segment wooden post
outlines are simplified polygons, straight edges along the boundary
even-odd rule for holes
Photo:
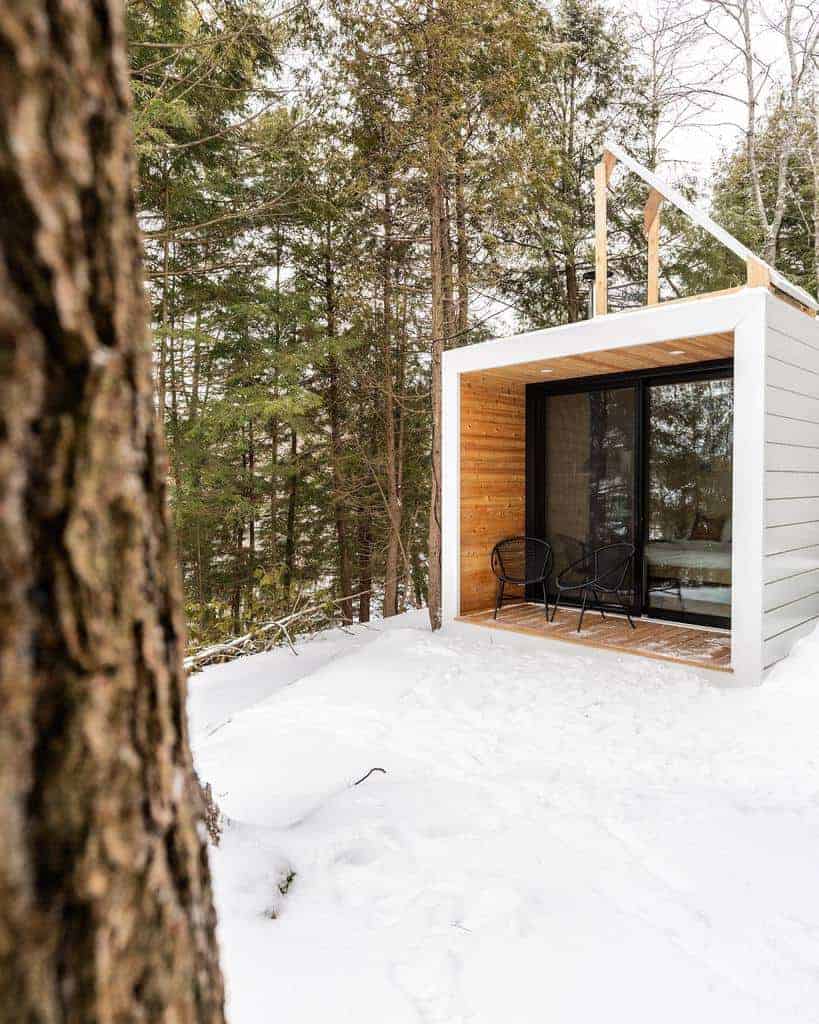
[[[605,315],[608,311],[607,278],[607,192],[608,180],[610,172],[604,157],[595,167],[595,306],[594,310],[595,316]]]
[[[769,287],[771,282],[770,273],[768,266],[756,260],[748,259],[746,261],[747,283],[748,287]]]
[[[647,304],[650,305],[659,303],[659,244],[660,210],[663,199],[662,195],[655,189],[651,189],[644,211],[644,228],[648,243],[647,256],[648,269],[647,280]]]

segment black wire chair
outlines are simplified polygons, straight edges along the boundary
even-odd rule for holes
[[[498,542],[494,547],[491,554],[491,568],[498,581],[494,616],[496,620],[504,598],[504,591],[507,584],[523,587],[541,585],[543,593],[545,614],[548,620],[548,580],[553,570],[553,555],[551,545],[547,542],[539,539],[527,537],[511,537]]]
[[[632,595],[625,585],[630,570],[633,586],[633,568],[636,548],[632,543],[617,542],[600,547],[571,564],[559,573],[556,582],[557,594],[551,618],[553,622],[562,595],[567,592],[579,591],[582,597],[581,609],[577,632],[581,631],[585,610],[590,599],[600,610],[601,616],[605,619],[605,612],[601,598],[612,597],[625,613],[632,629],[636,629],[624,597]]]

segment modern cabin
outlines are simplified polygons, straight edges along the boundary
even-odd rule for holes
[[[776,273],[656,177],[612,145],[598,168],[596,315],[589,320],[447,351],[443,363],[442,478],[443,618],[528,632],[731,672],[739,682],[754,683],[819,621],[819,330],[814,299]],[[629,591],[634,631],[623,617],[589,611],[580,634],[570,601],[550,623],[538,593],[525,588],[493,618],[497,583],[489,561],[494,544],[508,536],[546,539],[553,549],[555,573],[594,547],[623,540],[635,548]],[[748,285],[730,292],[671,302],[658,302],[657,221],[663,200],[674,202],[747,262]],[[649,259],[648,306],[616,314],[606,311],[605,191],[617,160],[645,179],[650,189],[646,212]]]

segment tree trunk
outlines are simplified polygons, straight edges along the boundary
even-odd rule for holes
[[[384,373],[385,465],[387,490],[388,535],[385,565],[383,614],[386,618],[397,614],[398,574],[401,534],[401,501],[398,480],[399,468],[398,453],[396,449],[396,416],[394,386],[392,291],[392,215],[390,186],[388,180],[384,187],[384,227],[385,233],[382,266],[383,328],[382,341]]]
[[[358,530],[358,576],[359,580],[358,619],[360,623],[366,623],[370,621],[371,608],[372,562],[373,541],[370,523],[370,514],[368,509],[364,509],[359,517]]]
[[[191,426],[196,422],[199,409],[199,397],[201,361],[200,311],[198,307],[195,315],[194,336],[194,344],[191,391],[188,420]]]
[[[247,481],[249,517],[248,524],[248,544],[246,566],[244,577],[247,581],[246,594],[247,615],[248,621],[253,622],[255,589],[256,585],[256,488],[255,476],[256,456],[254,430],[254,421],[251,416],[248,421],[247,444],[247,464],[248,468]]]
[[[291,458],[289,470],[287,519],[286,526],[285,551],[285,561],[283,577],[283,585],[286,596],[289,602],[294,572],[296,517],[298,494],[298,440],[296,428],[291,429],[291,447],[290,452]]]
[[[270,417],[269,426],[270,448],[270,482],[269,499],[270,535],[269,543],[271,563],[275,565],[278,561],[279,544],[278,539],[278,492],[279,486],[278,469],[279,419],[275,414]],[[282,226],[277,222],[276,229],[275,262],[275,305],[274,338],[275,358],[278,362],[281,349],[281,276],[283,249]],[[277,404],[279,397],[279,369],[277,364],[273,367],[272,400]]]
[[[789,13],[783,32],[791,58],[790,94],[782,119],[783,131],[778,153],[775,191],[769,214],[762,188],[762,172],[758,160],[756,118],[758,87],[755,76],[756,60],[754,51],[755,27],[751,21],[752,6],[750,0],[741,0],[732,16],[738,23],[742,38],[741,48],[744,67],[746,92],[746,111],[745,144],[751,184],[752,197],[763,236],[763,258],[772,266],[776,266],[780,232],[786,204],[789,167],[795,142],[795,113],[798,102],[798,81],[793,62],[791,27]],[[792,6],[787,9],[792,12]]]
[[[428,601],[430,623],[433,631],[441,627],[441,498],[440,491],[441,469],[441,376],[444,330],[444,288],[441,231],[443,203],[443,191],[442,172],[439,161],[433,156],[430,169],[429,194],[431,236],[430,260],[431,280],[431,361],[432,453],[428,556],[429,560]]]
[[[569,322],[577,322],[580,318],[580,308],[579,291],[577,273],[577,268],[573,259],[566,263],[565,271],[567,294],[567,309]]]
[[[397,404],[396,414],[397,424],[396,453],[397,488],[400,499],[400,511],[398,541],[402,558],[407,561],[406,548],[401,539],[403,529],[408,532],[404,504],[404,482],[406,457],[406,428],[407,420],[403,400]],[[399,323],[396,374],[396,391],[403,399],[406,394],[407,357],[408,345],[407,298],[405,294]],[[405,609],[399,590],[396,595],[397,609],[399,613]]]
[[[352,576],[352,563],[346,511],[343,492],[342,462],[344,455],[342,428],[340,380],[340,368],[338,359],[332,347],[336,336],[335,281],[330,254],[329,231],[325,256],[325,295],[327,334],[330,352],[327,364],[329,381],[326,398],[331,434],[331,466],[332,472],[334,513],[337,542],[340,607],[343,622],[350,625],[353,621]]]
[[[215,1024],[223,1020],[223,999],[200,793],[192,768],[185,715],[184,630],[166,497],[166,464],[154,409],[133,195],[129,84],[121,3],[84,0],[0,0],[0,41],[3,99],[0,109],[0,339],[0,898],[0,1015],[4,1021],[55,1022],[173,1021]]]
[[[169,451],[171,470],[175,487],[178,491],[180,481],[179,460],[179,409],[178,394],[180,383],[180,377],[184,380],[184,373],[177,374],[176,325],[173,311],[169,323],[169,330],[167,346],[169,375],[171,393],[170,416],[170,430],[165,426],[166,441]]]
[[[451,237],[451,226],[448,176],[442,175],[442,189],[440,237],[442,270],[444,337],[444,343],[451,343],[455,334],[455,317],[454,286],[452,268]]]
[[[163,427],[166,408],[167,368],[169,283],[170,218],[169,205],[169,188],[166,169],[164,183],[164,218],[163,263],[161,313],[160,344],[160,354],[157,387],[157,402],[160,419]]]
[[[469,281],[469,272],[466,217],[466,207],[464,187],[464,154],[462,148],[458,154],[455,182],[456,208],[456,239],[458,298],[457,329],[459,345],[465,344],[468,327]]]
[[[269,529],[269,547],[271,564],[275,565],[278,560],[279,545],[278,536],[278,481],[279,467],[278,462],[279,422],[277,417],[271,416],[269,423],[270,453],[269,517],[270,522]]]
[[[413,546],[411,558],[412,568],[412,576],[414,588],[415,604],[416,608],[422,608],[425,598],[423,583],[423,573],[421,564],[420,553],[417,546]]]
[[[244,546],[244,534],[245,526],[244,519],[241,515],[236,525],[234,539],[234,564],[233,587],[231,594],[231,628],[233,636],[238,636],[242,631],[241,611],[242,607],[242,592],[245,569]],[[240,477],[246,484],[247,466],[247,453],[243,451]]]

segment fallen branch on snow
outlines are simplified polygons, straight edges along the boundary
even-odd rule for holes
[[[377,767],[374,767],[364,776],[353,784],[354,786],[358,786],[369,778],[373,773],[378,772],[386,775],[387,773],[385,769]]]
[[[330,600],[300,608],[296,607],[287,616],[261,625],[234,639],[206,647],[193,653],[184,659],[184,668],[190,673],[198,671],[209,665],[223,663],[245,655],[263,652],[286,643],[294,654],[298,654],[291,633],[308,634],[308,639],[323,630],[339,624],[337,618],[339,605],[364,595],[370,591],[364,591],[347,597]]]

